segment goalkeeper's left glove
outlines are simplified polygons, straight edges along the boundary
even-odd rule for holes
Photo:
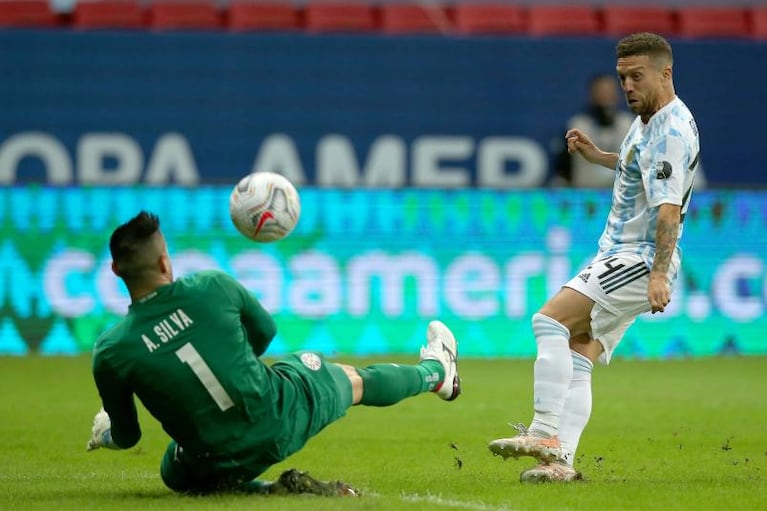
[[[111,421],[105,410],[101,408],[94,418],[91,436],[87,444],[87,451],[95,450],[102,447],[112,449],[119,449],[119,447],[113,442],[111,434]]]

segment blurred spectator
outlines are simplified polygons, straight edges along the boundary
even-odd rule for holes
[[[564,139],[564,132],[575,127],[587,134],[604,151],[617,152],[621,143],[633,121],[635,116],[621,108],[621,98],[618,90],[616,77],[608,74],[600,74],[593,77],[589,84],[589,101],[584,111],[570,118],[566,128],[556,142],[557,155],[554,161],[554,173],[552,185],[561,186],[569,186],[583,188],[612,188],[615,172],[569,154]]]

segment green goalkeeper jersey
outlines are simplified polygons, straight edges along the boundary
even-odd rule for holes
[[[182,278],[133,303],[126,317],[97,340],[94,351],[93,368],[94,378],[104,406],[112,421],[112,439],[122,448],[133,446],[141,436],[133,394],[137,396],[170,436],[191,453],[202,456],[226,457],[250,452],[277,453],[277,440],[287,427],[296,389],[259,359],[277,331],[273,319],[241,284],[223,272],[207,271]]]

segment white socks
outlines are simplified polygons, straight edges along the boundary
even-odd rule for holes
[[[557,435],[560,424],[560,419],[573,375],[573,361],[570,354],[569,341],[570,335],[568,329],[555,320],[537,312],[532,319],[533,330],[537,344],[537,356],[534,366],[534,407],[535,413],[530,429],[535,433],[542,433],[549,436]]]
[[[593,364],[588,358],[569,349],[569,330],[551,317],[538,313],[533,316],[533,330],[538,348],[537,356],[534,366],[534,417],[530,427],[531,433],[551,436],[558,435],[566,462],[572,466],[581,435],[585,428],[591,415],[592,403],[591,377]]]
[[[572,466],[574,456],[577,449],[580,437],[588,422],[592,408],[591,376],[593,367],[592,362],[586,357],[572,350],[573,374],[561,416],[561,421],[559,429],[559,436],[565,456],[565,461]]]

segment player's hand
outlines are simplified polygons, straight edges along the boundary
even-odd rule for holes
[[[91,451],[103,447],[113,449],[117,449],[117,446],[112,442],[111,435],[111,421],[109,416],[103,408],[101,408],[94,418],[91,432],[91,436],[87,444],[87,451]]]
[[[585,133],[577,129],[571,129],[566,132],[565,136],[568,152],[571,154],[580,153],[588,162],[595,163],[597,158],[602,152]]]
[[[648,287],[648,300],[650,304],[652,313],[660,312],[664,312],[666,307],[670,302],[670,290],[665,275],[656,275],[651,274]]]

